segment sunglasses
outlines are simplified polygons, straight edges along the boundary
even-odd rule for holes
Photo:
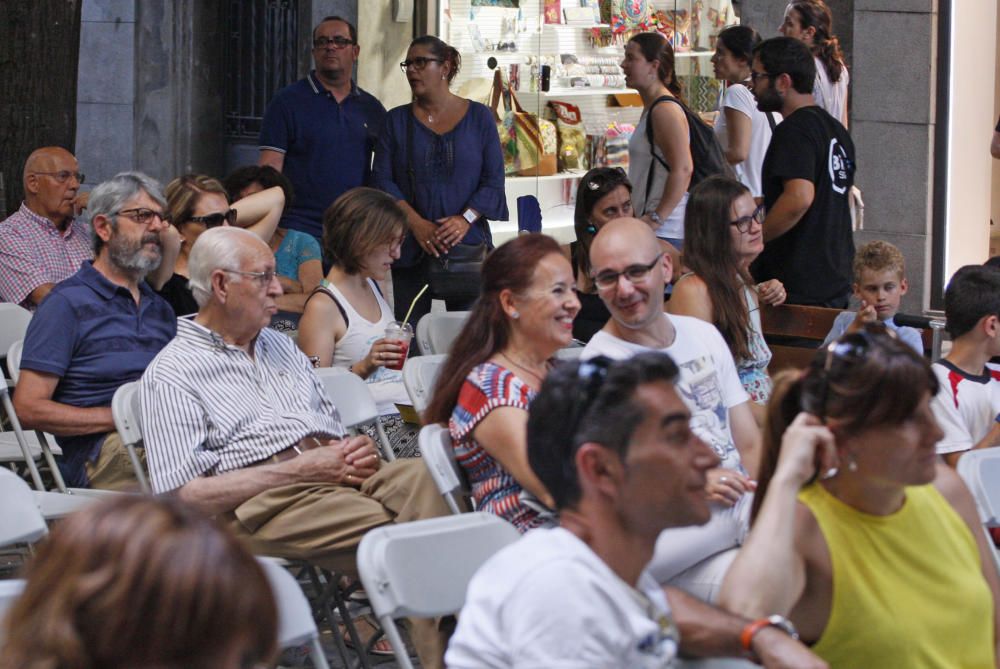
[[[614,175],[598,174],[593,176],[587,181],[586,186],[589,190],[594,191],[598,190],[604,186],[609,181],[614,180],[616,182],[623,178],[627,180],[627,174],[622,167],[612,168],[615,174]]]
[[[226,212],[219,212],[202,216],[193,216],[188,219],[189,222],[199,222],[204,224],[209,229],[220,226],[227,222],[231,226],[236,224],[237,218],[237,210],[231,208]]]
[[[571,428],[570,434],[575,435],[579,428],[580,421],[595,399],[608,374],[609,368],[613,364],[613,360],[605,356],[597,356],[580,363],[577,372],[577,380],[579,381],[577,397],[569,417],[569,424]]]
[[[881,323],[865,323],[862,329],[842,336],[828,345],[823,356],[822,372],[822,384],[816,398],[816,405],[809,410],[825,424],[827,417],[827,407],[829,403],[831,384],[841,377],[852,367],[867,357],[870,350],[875,344],[878,337],[897,338],[897,334]]]

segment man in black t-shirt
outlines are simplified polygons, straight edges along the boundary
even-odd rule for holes
[[[775,129],[762,165],[762,185],[767,213],[764,225],[765,249],[751,267],[754,278],[759,281],[777,278],[785,285],[788,303],[847,308],[851,288],[854,248],[849,207],[849,199],[855,171],[855,156],[853,142],[844,126],[816,104],[812,94],[816,73],[813,56],[803,43],[793,38],[777,37],[763,42],[755,49],[752,75],[753,91],[762,112],[780,111],[785,119]]]

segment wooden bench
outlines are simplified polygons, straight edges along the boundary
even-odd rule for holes
[[[834,320],[843,310],[820,307],[799,305],[784,305],[778,306],[762,305],[760,311],[763,334],[773,356],[768,369],[772,376],[784,369],[807,367],[816,355],[816,350],[822,343],[832,328]],[[926,356],[932,351],[933,339],[933,332],[929,329],[921,329],[921,334]]]

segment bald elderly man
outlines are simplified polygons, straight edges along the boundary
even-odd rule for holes
[[[56,284],[75,273],[83,261],[93,257],[90,227],[84,220],[75,218],[76,212],[86,204],[86,195],[79,192],[84,177],[74,156],[62,147],[46,147],[35,150],[26,160],[23,173],[24,200],[18,211],[0,223],[0,299],[33,310]]]

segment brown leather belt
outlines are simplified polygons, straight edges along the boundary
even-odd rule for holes
[[[290,460],[296,457],[305,451],[321,447],[322,445],[316,437],[307,437],[295,445],[286,448],[264,459],[250,464],[249,467],[259,466],[269,464],[276,464]]]

